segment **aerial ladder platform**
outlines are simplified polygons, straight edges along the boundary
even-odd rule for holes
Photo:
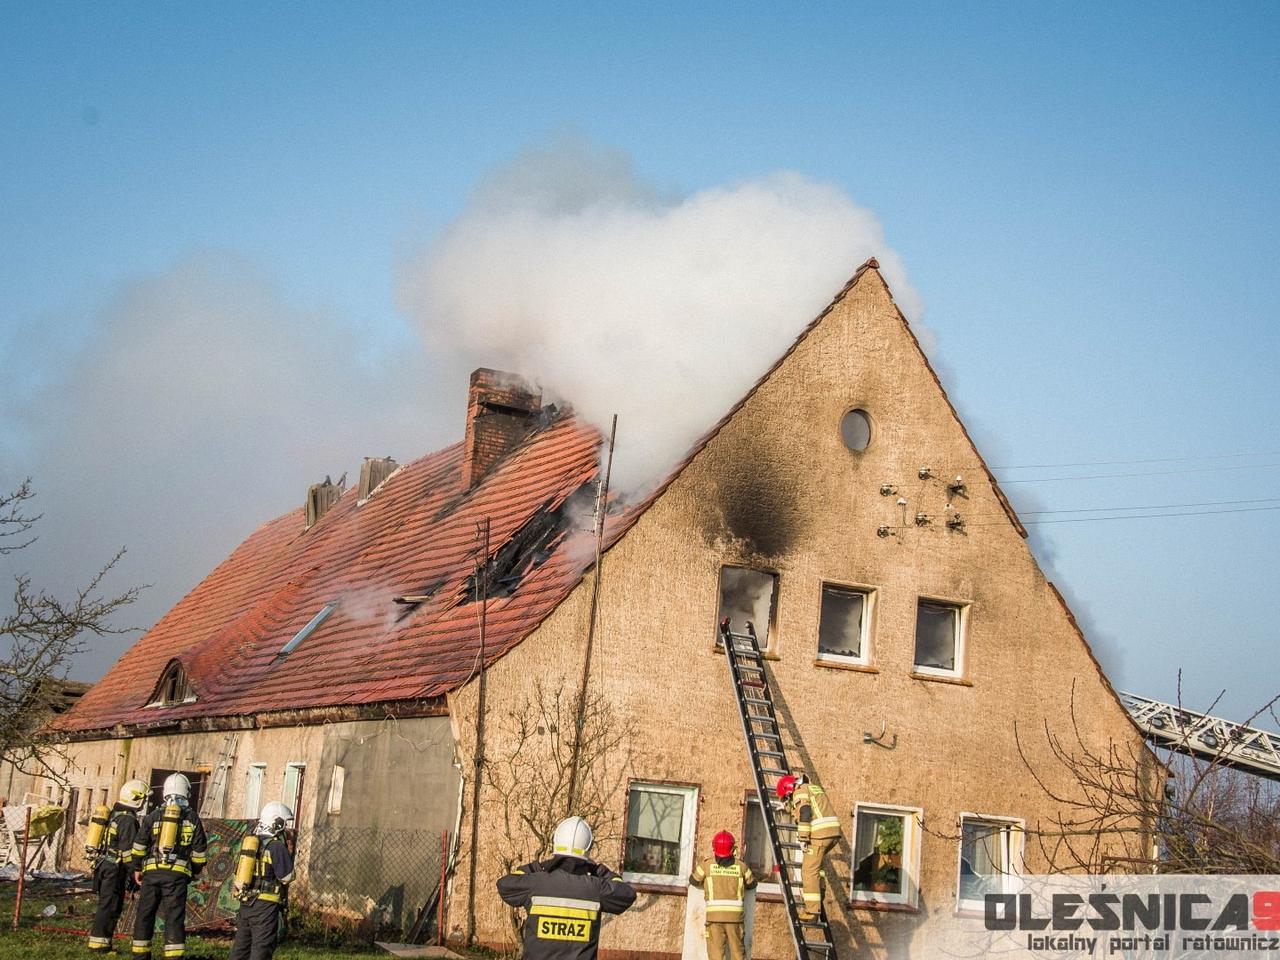
[[[1280,781],[1280,734],[1186,709],[1181,706],[1121,691],[1118,696],[1132,718],[1152,745],[1237,769],[1275,781]]]
[[[733,633],[731,621],[724,619],[720,629],[758,797],[775,862],[779,868],[783,900],[798,960],[838,960],[824,904],[816,920],[802,921],[798,915],[803,899],[800,879],[801,849],[796,827],[782,805],[775,801],[778,778],[790,772],[762,652],[752,623],[747,620],[744,633]]]

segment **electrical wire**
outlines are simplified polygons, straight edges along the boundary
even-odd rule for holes
[[[1233,506],[1269,503],[1280,503],[1280,497],[1275,498],[1243,499],[1231,500],[1138,505],[1113,507],[1025,510],[1016,510],[1019,516],[1039,516],[1051,514],[1098,513],[1139,510],[1158,510],[1216,506]],[[980,518],[991,517],[995,518],[1005,516],[1001,513],[965,514],[960,510],[963,516]]]
[[[1192,468],[1180,470],[1100,474],[1004,480],[998,480],[1003,485],[1081,480],[1110,479],[1158,476],[1255,469],[1271,469],[1280,467],[1280,463],[1244,465]]]
[[[998,466],[993,466],[991,470],[1042,469],[1084,466],[1121,465],[1152,463],[1192,462],[1243,458],[1250,457],[1265,457],[1280,456],[1280,451],[1242,453],[1188,457],[1172,457],[1093,461],[1078,462]]]
[[[1023,521],[1024,525],[1038,525],[1062,523],[1072,523],[1117,520],[1184,517],[1275,511],[1280,510],[1280,505],[1273,506],[1238,508],[1222,510],[1167,513],[1126,514],[1098,517],[1078,517]],[[1003,525],[995,522],[970,523],[966,521],[964,527],[974,526]]]

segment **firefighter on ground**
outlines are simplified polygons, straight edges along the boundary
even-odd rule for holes
[[[746,960],[744,933],[744,903],[746,890],[754,888],[758,881],[748,866],[735,856],[736,840],[729,831],[721,831],[712,838],[713,857],[697,862],[689,878],[690,883],[704,888],[707,950],[708,960]]]
[[[93,812],[86,842],[86,854],[94,864],[92,887],[98,901],[88,943],[89,950],[95,952],[110,952],[114,933],[120,916],[123,912],[126,894],[135,888],[132,857],[132,848],[139,830],[139,814],[149,792],[147,785],[139,780],[130,780],[122,786],[117,803],[108,811],[104,803]]]
[[[189,802],[191,786],[186,776],[176,773],[165,779],[162,789],[163,802],[145,818],[133,846],[135,877],[140,884],[132,947],[133,957],[150,957],[157,912],[164,921],[164,959],[171,960],[185,956],[185,917],[188,885],[199,876],[207,861],[207,842],[203,824]]]
[[[561,821],[555,829],[552,840],[553,854],[550,859],[532,862],[516,869],[497,881],[498,892],[506,904],[528,910],[523,930],[523,960],[594,960],[597,953],[602,914],[621,914],[634,903],[637,894],[614,870],[587,858],[593,839],[592,830],[583,818],[574,816]]]
[[[278,934],[280,918],[287,902],[287,886],[293,878],[294,860],[286,841],[286,833],[293,818],[291,809],[280,801],[273,801],[264,806],[253,834],[243,841],[233,889],[241,903],[236,924],[236,930],[228,960],[269,960],[273,956]]]
[[[795,822],[798,842],[802,844],[803,858],[801,868],[804,905],[798,913],[801,920],[817,920],[821,910],[824,874],[821,866],[825,856],[841,837],[841,828],[830,799],[818,785],[810,783],[803,777],[788,774],[780,778],[776,786],[776,792]]]

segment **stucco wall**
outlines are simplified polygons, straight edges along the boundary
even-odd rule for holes
[[[1020,818],[1030,826],[1053,817],[1054,806],[1028,774],[1015,745],[1015,724],[1036,770],[1059,788],[1068,788],[1067,773],[1052,760],[1043,732],[1045,723],[1069,735],[1072,694],[1082,735],[1096,744],[1112,738],[1140,749],[1139,738],[1103,682],[1090,655],[980,469],[977,457],[899,318],[878,274],[870,270],[764,384],[604,560],[595,683],[616,709],[640,721],[638,778],[695,783],[700,789],[696,848],[704,854],[713,833],[724,827],[741,836],[744,794],[751,780],[723,657],[713,649],[720,566],[736,563],[768,569],[780,575],[772,668],[790,751],[834,797],[847,837],[830,862],[840,895],[826,898],[840,943],[898,956],[937,943],[955,911],[958,818],[961,811]],[[847,909],[852,810],[856,802],[922,807],[925,821],[918,905],[912,912]],[[535,682],[578,677],[589,596],[584,584],[533,635],[489,672],[489,703],[493,715],[531,695]],[[837,669],[815,664],[820,598],[822,581],[869,585],[877,590],[870,670]],[[961,683],[914,678],[912,672],[917,597],[925,596],[968,603],[966,667]],[[686,897],[681,891],[642,894],[634,910],[608,925],[602,942],[604,949],[674,954],[682,951]],[[511,939],[505,913],[494,891],[501,824],[482,798],[477,909],[479,938],[496,944]],[[780,905],[764,903],[757,914],[755,956],[792,956]],[[845,449],[838,429],[843,414],[855,406],[869,411],[874,423],[872,444],[860,454]],[[954,503],[969,522],[961,533],[941,523],[948,497],[944,481],[918,479],[922,465],[944,480],[964,476],[968,496]],[[476,696],[474,682],[450,703],[465,754],[470,750]],[[467,896],[465,863],[455,886],[452,925],[459,934]],[[863,743],[863,731],[880,732],[882,722],[897,746],[890,750]],[[940,519],[922,528],[904,522],[897,496],[906,497],[908,519],[920,511]],[[490,721],[488,755],[502,754],[501,727]],[[1045,869],[1037,843],[1026,843],[1027,869]],[[622,854],[617,843],[594,853],[616,865]],[[898,526],[888,538],[876,535],[880,525]],[[896,485],[898,495],[881,496],[881,484]]]

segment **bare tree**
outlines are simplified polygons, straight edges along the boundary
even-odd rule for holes
[[[1077,722],[1073,696],[1070,728],[1063,733],[1044,725],[1051,759],[1047,765],[1033,762],[1018,731],[1018,748],[1024,764],[1040,788],[1059,807],[1053,818],[1027,826],[1028,840],[1037,843],[1050,872],[1154,872],[1174,874],[1272,874],[1280,871],[1280,789],[1276,784],[1231,767],[1230,744],[1224,743],[1215,755],[1204,757],[1168,750],[1163,758],[1154,749],[1130,742],[1096,747],[1086,742]],[[1253,714],[1242,727],[1272,709],[1278,697]]]
[[[504,872],[549,852],[549,841],[556,824],[567,815],[583,816],[592,826],[597,847],[620,841],[622,832],[619,797],[635,764],[633,721],[620,715],[600,693],[588,693],[582,713],[582,731],[577,744],[577,781],[572,811],[569,807],[578,701],[563,677],[555,687],[538,682],[532,694],[503,716],[498,739],[504,748],[487,761],[484,770],[486,784],[501,819],[499,856]],[[522,917],[513,909],[511,916],[513,931],[518,938]]]
[[[140,588],[134,587],[112,596],[103,591],[104,581],[125,553],[121,550],[69,599],[61,599],[33,585],[28,574],[16,574],[11,606],[0,618],[0,756],[24,772],[60,776],[57,766],[48,762],[57,750],[57,738],[44,726],[47,719],[61,704],[62,686],[75,655],[84,649],[88,637],[128,632],[112,623],[113,616],[137,598]],[[13,555],[35,543],[34,529],[41,517],[30,510],[35,493],[29,478],[11,492],[0,494],[0,556]]]

